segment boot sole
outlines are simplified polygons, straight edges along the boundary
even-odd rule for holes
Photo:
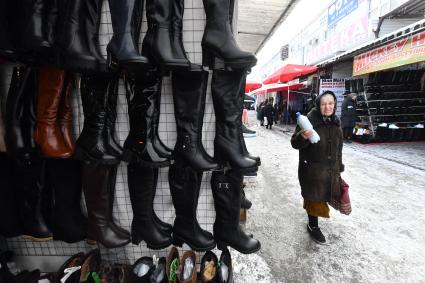
[[[258,61],[245,60],[231,61],[227,61],[214,51],[203,46],[202,47],[202,65],[207,67],[212,70],[217,69],[223,69],[221,68],[216,68],[217,64],[222,65],[225,70],[229,70],[230,71],[236,69],[250,68],[255,66],[257,62]],[[217,59],[221,61],[218,63],[216,62]]]
[[[208,251],[213,249],[216,247],[216,243],[213,244],[213,245],[206,247],[197,247],[194,245],[185,240],[179,236],[175,234],[173,234],[173,245],[180,247],[182,247],[184,242],[185,243],[194,251],[203,252]]]
[[[258,252],[261,248],[261,243],[258,248],[251,250],[248,251],[244,250],[238,249],[227,243],[223,242],[217,241],[217,248],[222,251],[223,251],[229,248],[226,247],[231,247],[237,251],[243,254],[250,254]]]
[[[169,160],[164,161],[160,162],[152,162],[146,161],[138,157],[137,154],[132,152],[131,150],[124,148],[123,154],[122,156],[122,160],[128,163],[137,163],[145,166],[151,168],[160,168],[167,167],[171,165],[171,161]]]
[[[22,235],[22,238],[38,242],[41,242],[53,240],[53,236],[45,237],[36,237],[29,235]]]

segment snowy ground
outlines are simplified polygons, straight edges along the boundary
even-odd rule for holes
[[[319,220],[319,224],[327,239],[329,245],[318,245],[312,241],[306,231],[306,214],[302,207],[302,201],[297,176],[298,152],[290,147],[290,133],[284,133],[276,128],[271,131],[254,125],[250,129],[257,130],[257,137],[246,139],[247,146],[251,153],[261,156],[262,164],[257,178],[251,180],[246,190],[247,196],[253,203],[253,207],[249,210],[245,228],[261,241],[262,248],[259,253],[246,256],[232,250],[234,262],[235,282],[391,282],[425,282],[425,143],[412,143],[377,145],[366,145],[350,144],[345,146],[343,152],[343,160],[346,170],[342,176],[350,185],[350,194],[353,210],[351,216],[344,216],[333,210],[329,220]]]

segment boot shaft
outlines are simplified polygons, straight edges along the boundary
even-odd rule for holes
[[[216,223],[225,224],[238,227],[239,223],[239,217],[241,201],[241,188],[243,184],[243,175],[233,170],[230,170],[225,173],[217,171],[212,173],[211,182],[212,191],[214,200],[214,204],[216,212]]]
[[[103,131],[105,123],[107,103],[108,101],[108,94],[107,90],[110,77],[106,76],[88,75],[83,75],[81,78],[81,85],[80,83],[81,94],[84,116],[84,124],[96,130],[99,134]]]
[[[121,35],[127,33],[131,33],[131,23],[135,4],[135,0],[108,0],[109,4],[110,11],[113,30],[114,35]]]
[[[203,0],[204,9],[206,14],[206,18],[207,22],[210,21],[215,21],[220,20],[228,23],[229,22],[230,14],[229,16],[230,4],[231,0]]]
[[[169,28],[172,18],[173,1],[165,0],[146,0],[146,13],[148,24],[148,29],[155,27]]]

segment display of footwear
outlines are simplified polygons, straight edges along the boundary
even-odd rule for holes
[[[230,253],[228,249],[224,249],[226,250],[223,250],[219,260],[217,274],[217,283],[233,283],[233,270],[232,261]]]
[[[131,267],[131,272],[129,272],[129,274],[128,278],[129,282],[139,283],[146,282],[151,282],[150,280],[153,272],[155,268],[152,257],[140,257]]]
[[[193,251],[189,250],[190,251],[185,251],[181,258],[180,263],[179,270],[177,276],[177,278],[178,282],[183,283],[196,283],[198,282],[197,278],[196,257],[195,253]]]
[[[166,273],[168,281],[169,282],[178,282],[177,279],[177,272],[179,268],[180,264],[180,258],[179,253],[176,247],[172,247],[168,253],[166,259],[166,266],[165,264],[166,269]]]
[[[200,267],[200,279],[202,283],[209,283],[216,282],[217,278],[218,263],[218,259],[216,255],[211,251],[207,251],[203,256],[201,260]]]
[[[309,223],[308,225],[307,223],[307,230],[311,237],[314,241],[320,244],[324,244],[326,243],[326,239],[322,232],[321,231],[319,227],[310,227]]]

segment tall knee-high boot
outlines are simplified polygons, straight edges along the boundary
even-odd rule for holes
[[[179,43],[175,45],[172,42],[174,36],[171,32],[175,33],[177,37],[182,27],[181,21],[183,9],[177,10],[176,12],[181,14],[181,18],[173,13],[173,1],[163,0],[146,0],[146,13],[148,24],[148,29],[143,42],[142,50],[142,54],[147,57],[157,65],[163,68],[190,68],[190,63],[185,56],[181,56],[183,52]],[[179,48],[176,51],[172,48]],[[171,24],[173,20],[176,21]],[[171,31],[171,27],[174,29]]]
[[[203,0],[204,9],[206,14],[206,24],[202,41],[203,57],[203,65],[208,66],[213,70],[215,63],[215,58],[218,58],[224,61],[225,66],[233,69],[254,67],[257,61],[256,57],[251,53],[240,50],[232,33],[231,25],[229,19],[230,0]]]
[[[244,85],[246,74],[246,70],[230,71],[222,71],[214,70],[211,87],[213,101],[216,117],[216,136],[214,142],[215,158],[219,164],[227,164],[234,169],[244,173],[250,173],[258,171],[258,165],[257,161],[246,156],[244,141],[241,137],[242,112],[242,107],[243,99],[240,98],[241,94],[240,90]]]
[[[5,153],[3,151],[0,155],[0,196],[0,235],[3,235],[5,237],[13,237],[17,236],[21,234],[21,223],[19,215],[18,198],[17,192],[14,188],[13,169],[13,159]]]
[[[156,71],[149,71],[134,78],[128,77],[126,81],[126,93],[128,104],[128,110],[130,129],[128,136],[124,143],[124,147],[123,160],[130,162],[144,164],[145,166],[158,167],[169,166],[169,160],[160,156],[156,151],[152,143],[152,127],[155,98],[157,97],[161,79]]]
[[[153,205],[152,207],[152,211],[154,219],[154,221],[158,227],[162,230],[167,233],[172,233],[172,226],[169,224],[163,221],[158,217],[153,208]],[[156,192],[156,188],[158,181],[159,173],[159,169],[155,168],[154,171],[154,182],[155,188],[152,192],[152,201],[153,203],[155,198]]]
[[[80,71],[93,71],[98,69],[98,62],[94,56],[91,53],[88,46],[83,21],[87,16],[85,4],[86,0],[58,0],[58,7],[59,7],[57,24],[55,36],[55,42],[59,52],[60,60],[65,69]]]
[[[133,70],[138,70],[145,69],[148,65],[149,61],[144,57],[139,55],[135,47],[136,46],[133,40],[131,23],[135,4],[135,0],[109,0],[109,4],[111,16],[113,32],[113,35],[107,47],[108,57],[109,64],[119,65],[125,68]]]
[[[84,2],[87,12],[86,17],[83,17],[84,29],[85,32],[83,32],[85,39],[87,43],[88,50],[92,56],[96,59],[98,66],[99,71],[103,72],[107,72],[107,65],[106,60],[103,56],[100,50],[99,45],[99,31],[101,16],[101,12],[103,0],[88,0]]]
[[[30,238],[38,241],[49,240],[53,237],[47,225],[43,214],[46,203],[45,186],[45,161],[35,154],[29,154],[23,157],[18,157],[14,159],[14,177],[15,189],[17,193],[19,201],[19,209],[21,218],[22,234]]]
[[[114,174],[114,165],[92,164],[86,164],[82,163],[82,184],[87,208],[88,220],[88,225],[87,238],[91,240],[98,241],[106,247],[111,248],[124,246],[130,242],[128,235],[114,229],[111,211],[111,205],[113,202],[111,199],[112,195],[110,190],[111,182],[110,174]]]
[[[86,238],[87,226],[87,219],[82,215],[80,203],[82,191],[80,162],[73,159],[46,159],[46,183],[50,190],[50,197],[52,204],[52,209],[50,215],[50,225],[54,239],[64,241],[68,243],[72,243],[84,240]]]
[[[47,40],[46,28],[47,24],[47,17],[49,6],[47,1],[41,0],[23,0],[23,2],[19,8],[20,14],[20,20],[18,25],[19,33],[17,42],[20,49],[27,51],[46,52],[50,49],[51,45]]]
[[[67,147],[62,133],[59,126],[58,119],[58,112],[64,84],[65,75],[64,71],[53,67],[44,66],[39,69],[38,80],[37,109],[37,124],[34,138],[36,142],[40,147],[42,154],[47,157],[60,158],[70,157],[72,154],[72,149]]]
[[[114,156],[113,152],[109,152],[105,143],[105,128],[108,97],[107,87],[112,79],[109,75],[84,75],[81,79],[81,94],[84,116],[84,122],[83,129],[76,142],[77,145],[74,156],[79,160],[88,161],[96,163],[115,164],[119,162],[119,156]]]
[[[153,168],[145,167],[140,164],[134,163],[128,165],[128,183],[131,202],[133,210],[132,233],[132,242],[135,244],[139,244],[143,239],[147,244],[148,248],[155,249],[160,249],[165,248],[172,244],[171,234],[164,231],[156,224],[153,214],[153,201],[152,196],[153,192],[156,188],[155,179],[155,173]]]
[[[183,243],[187,243],[193,250],[200,251],[205,251],[213,249],[216,245],[211,233],[206,231],[201,228],[197,220],[196,216],[199,194],[202,178],[202,173],[194,171],[190,166],[181,164],[177,159],[176,163],[171,166],[169,172],[169,179],[170,189],[174,207],[176,212],[176,216],[173,227],[173,244],[181,247]]]
[[[105,124],[104,137],[106,150],[114,156],[121,157],[123,153],[123,149],[118,140],[115,130],[115,122],[117,118],[117,101],[118,97],[119,77],[115,76],[109,83],[107,91],[107,100],[106,109]]]
[[[225,173],[221,172],[212,172],[211,184],[216,212],[216,219],[214,225],[214,239],[216,240],[218,249],[225,250],[229,246],[245,254],[253,253],[257,251],[262,247],[259,241],[246,234],[240,228],[239,221],[241,202],[241,189],[243,182],[243,175],[233,170],[230,170]]]
[[[37,79],[36,72],[31,67],[16,67],[13,71],[12,77],[6,102],[5,125],[5,140],[8,154],[16,156],[21,156],[33,152],[35,149],[34,135],[35,123],[35,111],[36,107],[35,103],[35,99],[37,91]]]
[[[176,157],[186,161],[195,171],[206,171],[218,168],[218,164],[206,152],[202,144],[202,129],[208,79],[208,72],[200,70],[198,71],[189,71],[173,72],[172,83],[174,103],[174,109],[177,126],[177,142],[175,146],[174,153]]]
[[[175,57],[182,60],[186,60],[189,64],[191,64],[187,56],[186,52],[184,48],[183,39],[183,31],[182,33],[183,25],[184,4],[184,0],[173,0],[172,3],[173,8],[171,24],[171,39],[172,49]]]
[[[71,151],[73,153],[75,149],[75,144],[73,132],[73,116],[71,107],[70,102],[72,94],[73,88],[72,90],[72,85],[74,81],[74,75],[67,74],[65,78],[63,90],[59,104],[58,115],[58,121],[60,129],[64,139],[65,144]]]

